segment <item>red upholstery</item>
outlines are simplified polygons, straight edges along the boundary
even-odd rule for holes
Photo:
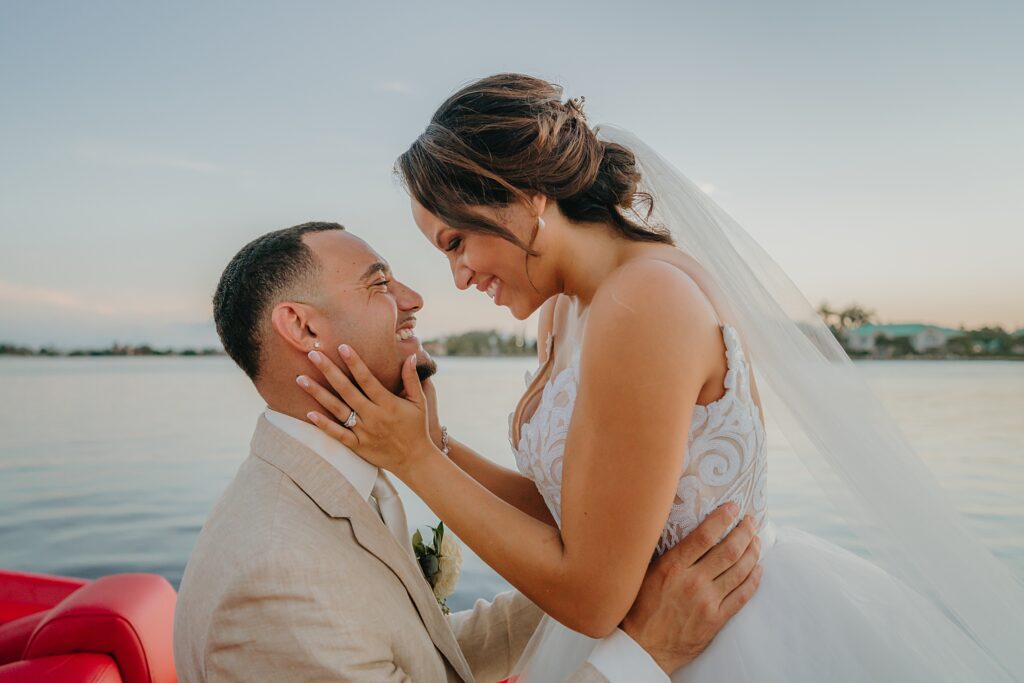
[[[87,583],[85,580],[5,570],[0,570],[0,625],[23,616],[51,608]]]
[[[36,628],[23,653],[23,659],[34,659],[75,652],[108,654],[116,663],[124,683],[176,683],[172,647],[173,617],[176,595],[170,584],[163,578],[152,574],[122,574],[103,577],[84,586],[47,613]],[[0,682],[7,683],[1,676]]]
[[[38,625],[46,615],[46,610],[22,617],[0,625],[0,666],[13,662],[21,660],[24,651],[30,637]]]
[[[42,682],[57,683],[124,683],[113,660],[106,655],[82,653],[81,654],[65,655],[26,660],[0,667],[0,680],[4,683],[38,683]]]

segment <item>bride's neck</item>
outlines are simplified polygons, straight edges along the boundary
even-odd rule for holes
[[[616,269],[634,255],[641,244],[617,236],[610,226],[599,223],[589,224],[568,224],[560,231],[557,262],[555,269],[561,292],[576,299],[582,308],[588,307],[601,283]]]

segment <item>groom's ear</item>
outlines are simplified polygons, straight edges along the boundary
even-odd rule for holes
[[[271,314],[271,326],[276,334],[288,345],[303,353],[307,353],[314,348],[314,344],[318,338],[315,330],[312,326],[312,311],[309,306],[300,303],[284,301],[277,304]]]

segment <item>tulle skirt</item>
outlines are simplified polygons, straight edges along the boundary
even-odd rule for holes
[[[762,535],[763,548],[761,561],[764,571],[758,593],[722,630],[698,658],[672,676],[673,683],[735,683],[776,681],[790,683],[889,681],[956,682],[1013,680],[982,648],[930,602],[871,563],[820,538],[793,528],[773,528],[769,523]],[[563,682],[588,656],[597,642],[545,617],[517,667],[521,683]]]

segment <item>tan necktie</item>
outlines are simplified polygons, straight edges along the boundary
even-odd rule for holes
[[[397,490],[385,474],[384,470],[380,469],[372,489],[371,494],[375,500],[382,519],[386,527],[395,537],[400,545],[409,555],[415,557],[412,549],[405,511]]]

